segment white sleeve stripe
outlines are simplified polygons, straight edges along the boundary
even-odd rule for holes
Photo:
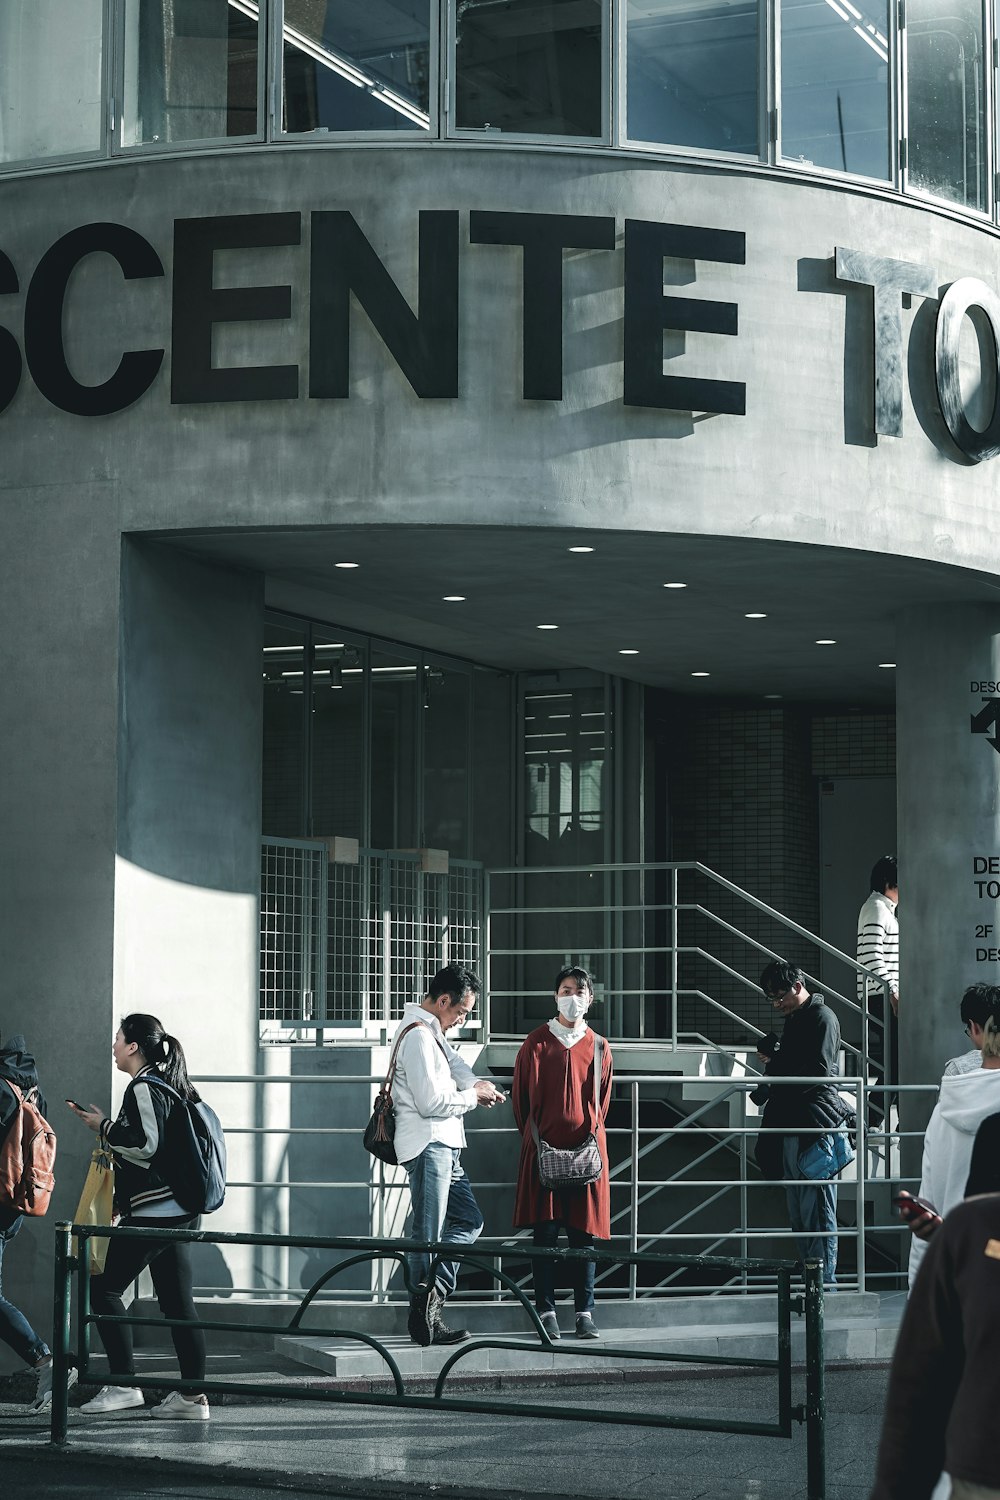
[[[139,1113],[145,1137],[143,1146],[129,1147],[114,1146],[114,1151],[124,1159],[136,1165],[148,1168],[159,1144],[159,1136],[157,1116],[153,1105],[148,1084],[140,1080],[133,1085],[133,1094]]]

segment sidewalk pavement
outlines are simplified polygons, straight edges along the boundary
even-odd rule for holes
[[[71,1408],[68,1447],[52,1458],[64,1464],[67,1451],[84,1462],[109,1464],[108,1491],[128,1496],[154,1471],[163,1481],[186,1474],[216,1486],[265,1487],[341,1496],[430,1497],[440,1500],[510,1500],[651,1497],[657,1500],[801,1500],[806,1496],[806,1432],[796,1424],[791,1440],[565,1421],[514,1415],[482,1415],[302,1401],[292,1397],[284,1401],[214,1405],[209,1423],[153,1421],[143,1409],[89,1419]],[[464,1390],[463,1395],[576,1409],[654,1411],[705,1417],[772,1421],[778,1406],[773,1376],[699,1371],[663,1379],[483,1392]],[[827,1500],[868,1500],[888,1375],[884,1365],[827,1366]],[[0,1463],[31,1455],[41,1463],[49,1452],[47,1424],[20,1407],[0,1406]],[[804,1400],[802,1371],[794,1379],[793,1402]]]

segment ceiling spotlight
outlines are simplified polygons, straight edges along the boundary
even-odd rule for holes
[[[465,602],[466,596],[451,595],[453,596],[442,596],[443,602]]]
[[[339,561],[334,564],[334,566],[339,569],[354,569],[359,567],[359,563],[352,561]]]
[[[896,663],[892,662],[883,662],[878,664],[878,667],[884,669],[890,669],[896,667]]]
[[[836,640],[824,638],[816,640],[815,644],[823,646],[827,646],[837,644]]]
[[[539,630],[557,630],[559,627],[555,624],[540,624],[535,627]]]
[[[683,589],[687,587],[686,583],[680,582],[668,582],[663,584],[663,587],[667,589]]]
[[[758,612],[745,613],[745,618],[754,620],[767,618],[766,613]]]
[[[634,648],[624,648],[619,651],[619,654],[626,655],[635,655],[639,654],[638,650]]]
[[[578,546],[571,546],[568,548],[568,552],[580,554],[593,553],[595,549],[591,546],[580,545]]]
[[[706,671],[694,671],[689,674],[693,677],[702,678],[706,678],[710,676],[710,673]]]
[[[781,700],[783,695],[776,693],[770,693],[764,695],[765,701],[770,700]]]

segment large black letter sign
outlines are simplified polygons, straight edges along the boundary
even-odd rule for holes
[[[22,357],[15,336],[5,328],[0,328],[0,413],[7,408],[17,391],[22,371]],[[0,294],[18,292],[19,284],[15,269],[7,256],[0,252]]]
[[[745,264],[745,235],[740,232],[626,219],[625,230],[624,399],[625,405],[746,415],[745,383],[663,375],[663,329],[701,331],[736,337],[738,331],[738,306],[734,303],[663,295],[663,262],[665,257]]]
[[[41,258],[31,280],[25,303],[24,344],[28,366],[37,388],[53,405],[69,413],[84,416],[106,415],[128,408],[148,390],[161,366],[164,350],[154,349],[124,353],[114,374],[105,383],[88,387],[77,381],[68,368],[63,341],[63,310],[69,279],[79,262],[92,253],[110,254],[118,263],[126,280],[163,276],[163,267],[153,247],[133,229],[112,223],[96,223],[76,228],[59,239]]]
[[[352,292],[416,394],[422,398],[455,398],[458,394],[458,292],[459,260],[457,211],[420,211],[419,222],[418,315],[413,312],[351,213],[344,211],[315,212],[312,216],[310,331],[310,397],[347,398],[350,392],[350,329]]]
[[[214,368],[212,346],[214,324],[225,322],[250,322],[290,318],[291,286],[216,288],[214,284],[214,251],[300,244],[301,216],[297,213],[274,213],[176,220],[175,225],[171,397],[174,404],[247,401],[295,398],[298,394],[298,365]]]
[[[966,456],[977,462],[1000,455],[1000,359],[997,354],[1000,337],[1000,297],[978,278],[962,278],[951,285],[940,301],[936,329],[935,370],[939,402],[944,419],[953,439]],[[964,316],[973,307],[979,307],[988,319],[992,351],[990,379],[993,387],[994,401],[989,424],[981,431],[973,427],[966,416],[962,396],[959,367],[961,329]]]

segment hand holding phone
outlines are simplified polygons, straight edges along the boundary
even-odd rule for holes
[[[78,1102],[70,1098],[66,1098],[65,1102],[77,1111],[84,1112],[84,1106]]]
[[[917,1237],[924,1239],[930,1238],[944,1220],[931,1202],[902,1189],[892,1200],[898,1212]]]

